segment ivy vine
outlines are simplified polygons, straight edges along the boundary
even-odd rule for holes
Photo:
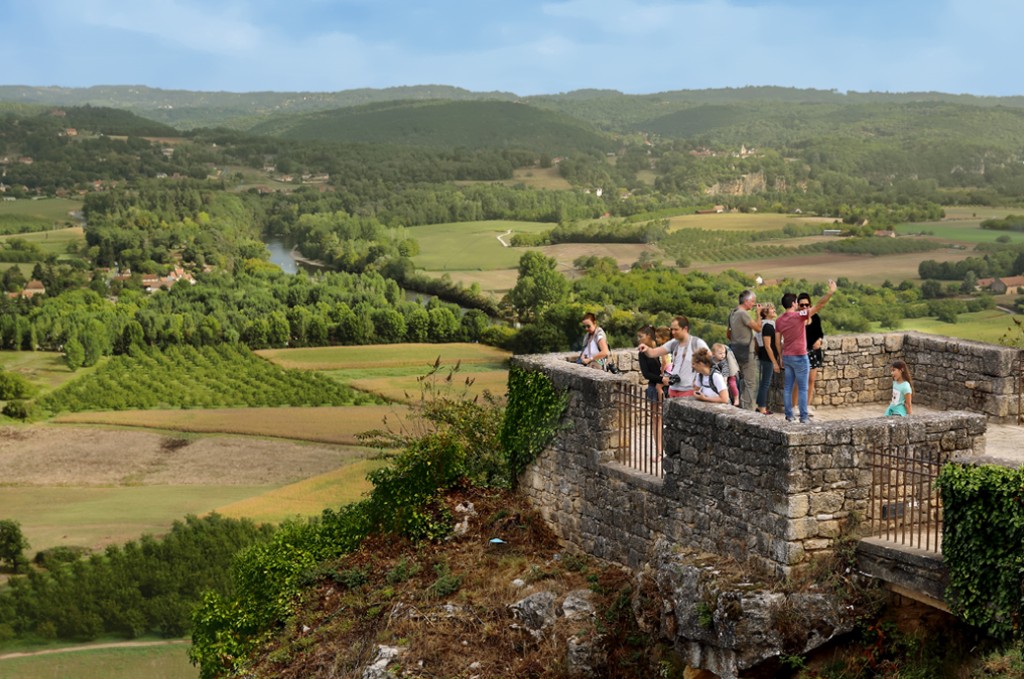
[[[943,501],[943,556],[950,576],[946,599],[952,611],[965,621],[998,638],[1023,638],[1021,624],[1024,620],[1024,471],[990,465],[970,466],[951,464],[944,468],[938,479]]]
[[[557,390],[547,375],[541,372],[512,367],[509,372],[507,404],[500,434],[500,438],[507,460],[511,487],[515,486],[520,475],[539,454],[555,434],[568,402],[566,394]]]

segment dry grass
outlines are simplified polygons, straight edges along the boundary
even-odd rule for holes
[[[150,428],[195,433],[219,433],[264,436],[346,445],[359,445],[357,434],[379,426],[385,417],[391,420],[404,420],[408,412],[402,405],[389,406],[354,406],[291,408],[234,408],[210,410],[183,410],[179,409],[107,412],[87,412],[67,414],[53,418],[56,423],[94,424]]]
[[[344,467],[275,489],[259,495],[218,507],[217,512],[228,517],[249,518],[257,522],[277,523],[289,517],[319,515],[325,507],[337,507],[358,501],[373,487],[365,475],[384,464],[382,459],[366,459],[354,462]]]
[[[26,426],[4,428],[0,434],[0,477],[5,484],[49,486],[184,485],[280,485],[330,471],[367,455],[365,451],[343,446],[299,443],[259,438],[218,436],[184,437],[184,444],[179,444],[180,435],[170,436],[153,432],[114,430],[84,427]],[[372,428],[373,422],[363,421],[364,428]]]
[[[832,217],[808,217],[774,213],[723,213],[719,214],[693,214],[676,216],[669,219],[669,231],[690,228],[723,231],[747,231],[780,230],[788,224],[800,225],[813,224],[829,224],[835,221]]]
[[[381,395],[390,400],[403,403],[414,403],[420,399],[422,385],[417,376],[383,376],[356,379],[349,381],[349,385],[358,389]],[[485,390],[500,397],[506,392],[508,377],[507,371],[488,371],[486,372],[460,372],[454,375],[452,385],[455,394],[462,396],[464,391],[466,397],[471,398],[482,395]]]
[[[928,252],[881,256],[853,255],[827,253],[756,259],[704,265],[693,268],[709,273],[718,273],[732,268],[753,277],[756,273],[768,280],[795,279],[804,278],[811,281],[824,281],[830,278],[846,277],[859,282],[878,285],[888,279],[894,282],[917,279],[919,262],[929,259],[944,261],[959,261],[974,254],[970,251],[952,250],[941,250]]]
[[[399,346],[389,345],[343,346],[261,350],[254,352],[282,367],[311,370],[328,370],[411,367],[429,368],[438,359],[446,366],[454,366],[458,361],[464,365],[483,364],[501,364],[509,358],[509,352],[478,343],[451,343],[441,344],[419,343],[404,343]]]

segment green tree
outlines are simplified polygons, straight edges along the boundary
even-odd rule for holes
[[[75,337],[71,337],[65,344],[65,362],[72,371],[76,370],[84,365],[85,357],[85,349],[81,342]]]
[[[3,274],[2,279],[2,286],[5,291],[14,292],[23,289],[27,281],[24,276],[19,267],[15,265],[6,270]]]
[[[20,524],[16,521],[9,519],[0,520],[0,566],[4,566],[15,573],[23,571],[28,563],[23,552],[29,548],[29,543],[22,533]]]
[[[556,260],[534,251],[529,251],[522,255],[519,262],[517,283],[506,296],[505,300],[521,322],[533,322],[549,305],[566,300],[570,284],[556,268],[557,264]]]

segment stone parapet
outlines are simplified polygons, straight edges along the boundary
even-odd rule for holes
[[[573,364],[565,354],[516,356],[512,362],[522,369],[542,371],[568,395],[568,408],[553,441],[523,474],[521,488],[562,538],[596,556],[636,568],[649,561],[654,543],[659,539],[747,562],[783,574],[830,549],[850,521],[868,516],[872,477],[867,457],[872,450],[900,448],[914,455],[970,456],[983,449],[986,417],[964,410],[904,418],[841,420],[803,425],[734,408],[678,398],[665,403],[663,476],[646,475],[615,462],[619,438],[619,421],[613,394],[620,384],[638,382],[627,357],[618,364],[627,371],[618,375]],[[893,334],[831,337],[843,350],[829,352],[823,393],[841,403],[887,402],[891,385],[888,364],[898,355],[960,356],[947,344],[932,341],[929,336]],[[993,380],[1012,379],[1013,364],[1007,355],[981,346],[971,362],[994,365],[986,374]],[[937,371],[923,370],[919,391],[931,390]],[[921,399],[933,407],[944,395],[937,393]]]

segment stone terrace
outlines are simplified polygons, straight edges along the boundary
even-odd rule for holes
[[[818,553],[828,551],[848,520],[878,512],[869,505],[873,480],[869,460],[874,453],[897,451],[932,467],[954,457],[970,457],[984,452],[987,422],[1015,423],[1019,409],[1019,353],[1013,349],[913,333],[893,333],[828,337],[825,364],[819,377],[817,417],[808,425],[685,399],[669,401],[664,408],[664,476],[641,474],[623,464],[618,435],[621,421],[612,396],[623,384],[637,381],[628,371],[634,352],[620,352],[618,364],[628,372],[617,376],[568,363],[562,355],[519,356],[513,360],[520,368],[543,371],[570,396],[562,431],[523,476],[522,486],[534,503],[564,539],[597,556],[636,567],[646,562],[659,539],[760,564],[783,574]],[[907,418],[880,418],[890,394],[891,376],[888,367],[898,357],[910,364],[915,384],[915,415]],[[833,413],[859,414],[863,407],[874,415],[863,419],[834,419]],[[1005,436],[1012,447],[1016,432]]]

